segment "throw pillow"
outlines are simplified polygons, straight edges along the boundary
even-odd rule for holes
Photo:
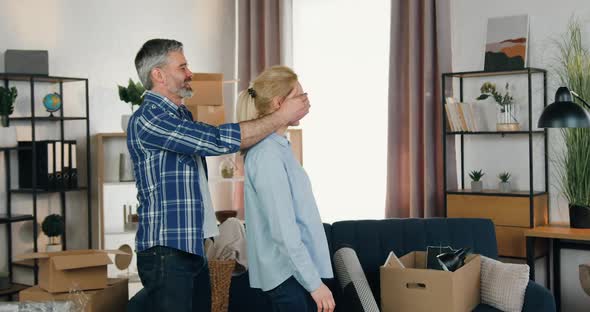
[[[342,247],[334,255],[335,272],[338,279],[343,290],[343,297],[351,299],[348,303],[351,305],[346,307],[347,310],[352,311],[379,312],[379,310],[370,287],[355,251],[351,248],[347,247]]]
[[[505,263],[489,258],[482,256],[481,259],[481,302],[506,312],[521,312],[523,307],[526,288],[529,281],[529,266],[525,264],[517,264]]]

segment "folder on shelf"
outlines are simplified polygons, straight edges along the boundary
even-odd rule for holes
[[[70,177],[70,154],[71,156],[70,147],[70,141],[64,141],[63,148],[63,156],[64,154],[63,160],[62,177],[63,183],[60,187],[64,188],[65,189],[69,189]]]
[[[55,144],[55,158],[56,162],[55,171],[55,186],[57,189],[61,189],[63,185],[63,161],[62,163],[63,157],[63,146],[61,141],[56,141]]]
[[[47,145],[47,165],[48,189],[52,189],[55,188],[55,143],[53,142],[48,142]]]
[[[71,188],[77,188],[78,186],[78,182],[77,161],[77,150],[76,152],[77,143],[74,139],[73,141],[70,141],[70,153],[69,160],[70,158],[69,171],[69,182],[68,186]]]

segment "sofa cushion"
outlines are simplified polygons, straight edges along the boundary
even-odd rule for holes
[[[331,234],[331,244],[334,251],[347,246],[353,248],[357,254],[363,270],[371,287],[373,294],[380,294],[380,287],[379,268],[384,262],[389,252],[394,251],[397,255],[402,256],[412,251],[425,251],[427,246],[447,245],[456,248],[471,247],[474,253],[480,254],[492,258],[498,258],[494,224],[488,219],[472,219],[430,218],[428,219],[395,219],[373,220],[343,221],[332,223]],[[376,302],[380,304],[380,296],[375,296]]]
[[[485,257],[481,257],[481,302],[507,312],[517,312],[522,311],[526,289],[529,281],[529,267],[525,264],[521,264],[503,263],[499,261]]]

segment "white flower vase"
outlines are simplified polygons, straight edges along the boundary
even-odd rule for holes
[[[0,148],[7,148],[16,147],[18,143],[17,141],[16,128],[17,127],[12,126],[6,127],[0,126]]]
[[[130,118],[131,118],[131,114],[121,115],[121,124],[123,132],[127,133],[127,130]]]

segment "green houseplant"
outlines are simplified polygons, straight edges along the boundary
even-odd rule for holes
[[[65,232],[65,225],[63,217],[57,214],[51,214],[46,217],[42,223],[42,230],[45,235],[49,237],[49,243],[47,246],[47,252],[57,251],[61,251],[62,249],[60,238]]]
[[[474,170],[469,173],[469,177],[472,179],[471,184],[471,190],[474,192],[481,192],[483,189],[483,181],[481,181],[481,179],[485,174],[481,169],[479,170]]]
[[[582,228],[590,228],[590,128],[567,128],[560,131],[566,147],[557,153],[556,162],[559,189],[568,201],[571,227]],[[560,78],[561,83],[577,93],[581,98],[590,99],[590,52],[587,47],[582,41],[582,25],[577,19],[572,18],[564,35],[556,43],[559,53],[555,70]]]
[[[498,131],[518,131],[520,128],[513,96],[510,93],[510,87],[509,83],[506,83],[505,88],[505,92],[500,92],[494,83],[488,82],[484,82],[480,88],[481,93],[477,98],[477,100],[484,100],[490,98],[494,100],[499,107],[499,114],[498,114],[496,127]]]
[[[499,184],[499,188],[500,192],[508,193],[511,189],[510,181],[511,175],[509,172],[503,172],[499,174],[498,177],[500,180]]]
[[[15,87],[8,88],[0,87],[0,117],[1,121],[0,134],[0,147],[13,147],[17,146],[16,133],[16,127],[10,127],[9,121],[9,117],[14,111],[14,104],[18,93]]]
[[[128,86],[126,87],[118,85],[118,92],[120,100],[126,103],[130,104],[131,114],[122,116],[122,129],[126,132],[129,120],[134,110],[134,106],[140,106],[143,101],[144,92],[146,91],[142,84],[139,82],[135,82],[130,78],[128,82]]]

